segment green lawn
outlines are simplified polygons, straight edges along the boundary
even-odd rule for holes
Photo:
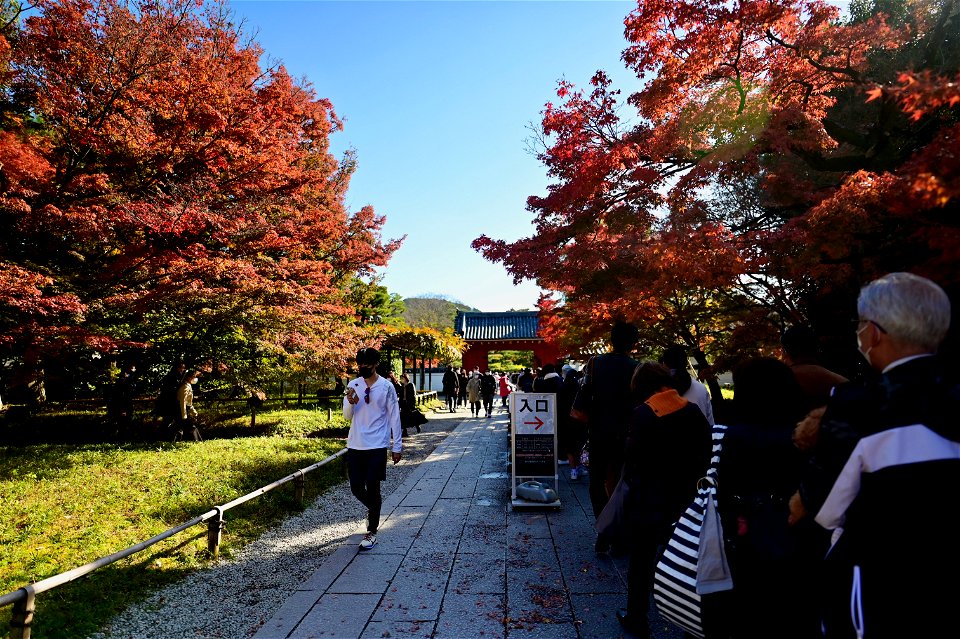
[[[328,422],[326,410],[267,410],[258,414],[256,434],[249,427],[250,416],[227,411],[219,414],[206,410],[203,442],[172,443],[146,437],[135,443],[82,442],[95,437],[73,435],[83,443],[40,444],[0,447],[0,594],[84,564],[147,539],[222,504],[329,456],[343,447],[346,425],[336,412]],[[80,638],[94,632],[111,616],[158,587],[174,581],[209,562],[204,525],[196,526],[141,552],[72,583],[38,596],[33,637]],[[228,556],[299,507],[294,499],[292,483],[227,512],[227,527],[220,554]],[[41,432],[62,433],[72,422],[81,435],[103,418],[99,415],[51,413],[28,418],[32,424],[0,418],[0,431],[28,426]],[[307,502],[327,487],[342,480],[342,466],[337,462],[307,476]],[[11,607],[0,609],[0,636],[8,636]]]

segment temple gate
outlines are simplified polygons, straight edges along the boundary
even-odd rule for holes
[[[482,372],[489,367],[488,354],[492,351],[514,350],[521,351],[533,351],[534,364],[538,367],[548,363],[556,363],[561,355],[558,347],[538,335],[539,327],[538,311],[478,312],[468,312],[458,311],[455,321],[454,331],[468,343],[469,349],[463,354],[463,366],[469,371],[475,366],[479,366]]]

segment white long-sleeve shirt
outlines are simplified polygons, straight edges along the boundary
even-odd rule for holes
[[[696,379],[692,379],[690,388],[681,396],[698,406],[711,426],[715,425],[715,421],[712,406],[711,397],[706,386]]]
[[[369,404],[365,399],[368,386],[364,378],[356,378],[348,384],[358,394],[359,402],[355,405],[351,404],[345,396],[343,400],[343,416],[351,422],[347,442],[348,449],[365,450],[390,447],[391,437],[393,442],[392,452],[400,453],[402,449],[402,434],[397,393],[389,380],[379,376],[369,389]]]

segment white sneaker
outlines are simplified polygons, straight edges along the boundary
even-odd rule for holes
[[[565,465],[569,465],[569,461],[564,459],[558,460],[557,464],[561,466]]]
[[[377,541],[376,534],[372,533],[366,533],[363,538],[359,545],[359,549],[361,552],[370,550],[376,545]]]

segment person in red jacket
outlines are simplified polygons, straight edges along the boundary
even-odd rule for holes
[[[507,399],[512,391],[512,387],[506,374],[507,373],[500,373],[498,382],[499,388],[499,394],[501,398],[501,405],[506,408],[507,405]]]

